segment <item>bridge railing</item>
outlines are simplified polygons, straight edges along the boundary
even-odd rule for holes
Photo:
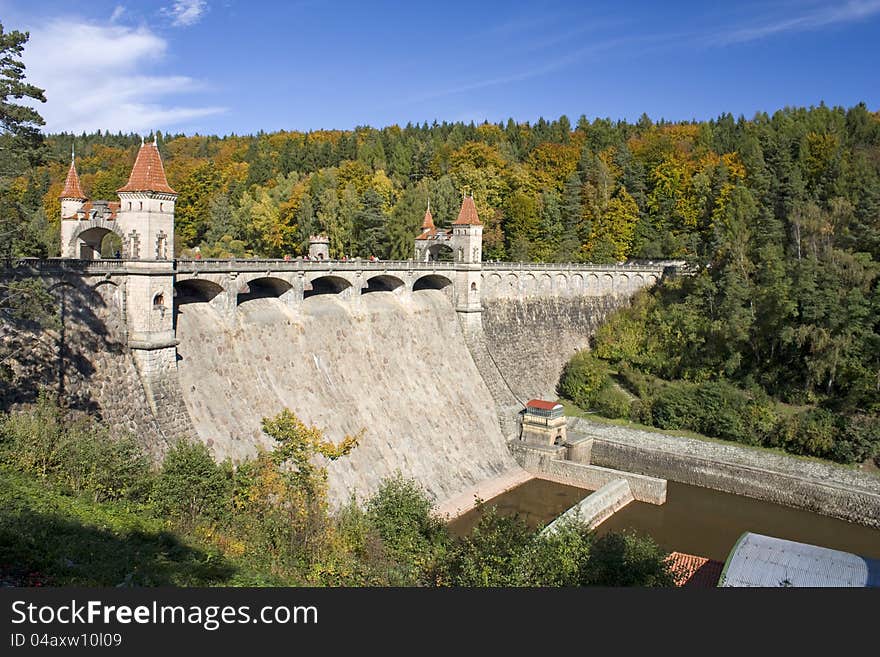
[[[376,261],[362,260],[323,260],[319,261],[305,260],[259,259],[178,259],[175,269],[182,272],[197,271],[203,272],[216,271],[264,271],[269,269],[287,271],[317,271],[340,270],[346,271],[367,270],[451,270],[456,263],[440,261],[423,262],[410,260],[380,260]]]
[[[173,261],[174,269],[179,272],[266,271],[324,271],[389,270],[448,271],[457,265],[452,261],[380,260],[343,260],[261,259],[178,259]],[[682,267],[682,261],[637,261],[604,265],[585,263],[547,263],[483,261],[482,270],[509,271],[547,270],[562,271],[658,271],[671,266]],[[124,273],[130,264],[137,263],[142,265],[150,261],[142,260],[106,259],[91,260],[56,258],[23,258],[13,261],[13,268],[28,268],[47,273],[68,271],[92,274],[111,273]]]
[[[482,263],[482,269],[487,270],[501,270],[508,271],[531,270],[578,271],[607,271],[611,270],[632,271],[658,271],[670,266],[679,266],[683,263],[676,261],[637,261],[621,263],[607,264],[577,263],[543,263],[521,262],[517,263],[507,262],[495,262],[490,261]]]

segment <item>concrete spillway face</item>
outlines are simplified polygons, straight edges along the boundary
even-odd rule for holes
[[[382,480],[398,471],[421,482],[439,502],[483,481],[516,467],[499,429],[491,395],[471,359],[455,314],[446,296],[438,290],[423,290],[404,297],[388,291],[365,294],[354,302],[326,293],[307,298],[300,307],[285,306],[278,298],[254,298],[239,304],[232,319],[224,319],[209,303],[185,303],[178,310],[179,372],[186,403],[200,438],[211,445],[217,458],[243,459],[254,454],[258,446],[271,446],[259,429],[261,419],[289,408],[305,421],[320,426],[333,441],[365,427],[367,434],[351,455],[329,465],[331,501],[339,505],[355,491],[361,499],[375,491]]]

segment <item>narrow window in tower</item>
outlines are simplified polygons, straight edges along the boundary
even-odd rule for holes
[[[160,212],[163,211],[164,205],[164,203],[160,203]]]
[[[132,208],[132,204],[130,201],[128,204],[128,210],[130,211]]]
[[[143,204],[142,200],[139,204],[139,209],[142,210],[143,210]]]

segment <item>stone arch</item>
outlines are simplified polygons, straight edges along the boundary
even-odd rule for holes
[[[129,256],[125,247],[125,237],[115,222],[100,220],[94,220],[89,222],[82,222],[74,232],[68,243],[68,252],[72,257],[85,260],[92,260],[101,259],[100,251],[103,240],[110,234],[116,235],[121,242],[120,255],[125,257]]]
[[[611,293],[614,289],[614,279],[613,275],[609,273],[604,273],[601,279],[601,287],[599,291],[600,295],[603,294],[607,294]]]
[[[289,292],[293,289],[293,285],[289,282],[281,278],[270,276],[263,276],[248,280],[242,283],[238,291],[236,305],[240,305],[251,300],[263,298],[280,298]]]
[[[515,274],[512,273],[507,275],[506,280],[507,284],[506,287],[507,292],[513,295],[517,295],[519,291],[520,286],[520,282],[519,277]]]
[[[564,295],[568,293],[569,281],[568,277],[564,274],[560,273],[555,276],[554,286],[557,294]]]
[[[502,283],[502,279],[500,275],[496,273],[491,273],[486,279],[485,283],[485,287],[489,290],[494,291],[500,288]]]
[[[641,274],[637,274],[634,278],[634,291],[640,290],[646,286],[646,282],[645,277]]]
[[[175,305],[182,305],[190,303],[206,302],[210,302],[220,294],[224,292],[224,288],[215,282],[209,280],[197,278],[190,278],[192,279],[179,280],[174,284],[175,298]]]
[[[305,284],[304,294],[304,298],[327,294],[334,295],[344,294],[353,285],[347,279],[339,276],[331,275],[318,276]]]
[[[538,290],[538,281],[534,274],[530,273],[524,277],[522,281],[523,285],[523,291],[526,295],[535,294]]]
[[[455,253],[450,245],[446,243],[437,242],[430,245],[424,251],[425,256],[424,261],[437,261],[450,262],[455,260]]]
[[[584,290],[584,280],[582,274],[573,274],[569,280],[569,290],[571,294],[576,295],[582,294]]]
[[[540,292],[543,294],[550,294],[552,291],[552,287],[553,283],[552,278],[550,274],[545,273],[540,276]]]
[[[405,282],[396,276],[385,274],[370,277],[366,281],[366,285],[360,289],[362,294],[374,292],[401,292],[405,287]]]
[[[658,280],[657,276],[653,274],[649,274],[647,278],[647,285],[652,286],[656,284]]]
[[[592,273],[588,275],[588,276],[585,288],[586,292],[591,295],[596,296],[601,296],[600,283],[599,277],[596,273]]]
[[[430,290],[428,289],[442,290],[452,285],[452,281],[448,278],[439,274],[427,274],[429,275],[422,276],[415,280],[413,284],[413,291]]]
[[[615,292],[620,294],[624,294],[630,292],[631,279],[626,273],[622,273],[618,275],[617,281],[617,285],[615,285]]]

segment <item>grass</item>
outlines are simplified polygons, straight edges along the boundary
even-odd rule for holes
[[[178,531],[167,522],[154,516],[146,506],[127,502],[94,503],[90,498],[65,494],[49,482],[0,465],[0,584],[19,586],[25,585],[78,586],[213,586],[261,583],[265,578],[247,566],[245,559],[231,559],[208,541],[199,539],[196,532],[189,534]]]
[[[831,465],[852,470],[868,472],[873,475],[880,475],[880,471],[873,467],[863,464],[844,464],[817,457],[790,453],[780,448],[751,445],[708,436],[688,430],[661,429],[650,425],[645,425],[625,419],[604,417],[594,412],[586,411],[569,400],[560,399],[559,403],[563,404],[565,416],[582,418],[596,423],[617,426],[651,432],[673,437],[689,438],[724,445],[733,445],[758,452],[774,454],[809,462]]]

